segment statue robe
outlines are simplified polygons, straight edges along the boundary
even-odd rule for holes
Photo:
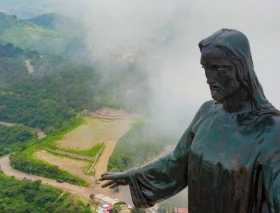
[[[130,180],[129,184],[134,205],[139,208],[145,208],[153,206],[154,204],[170,197],[188,186],[189,193],[188,204],[190,213],[270,213],[275,212],[280,213],[280,116],[255,116],[256,119],[251,122],[246,117],[238,119],[245,122],[237,125],[233,124],[224,123],[215,112],[215,105],[214,101],[209,101],[202,105],[192,122],[181,138],[178,144],[173,152],[159,159],[141,167],[131,169],[127,173]]]

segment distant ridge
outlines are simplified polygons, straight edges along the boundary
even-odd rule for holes
[[[72,31],[76,29],[79,30],[77,29],[81,30],[82,26],[82,25],[81,21],[71,18],[70,17],[55,13],[47,13],[49,14],[45,14],[29,19],[26,20],[39,26],[43,27],[47,29],[59,31]]]
[[[84,41],[82,29],[80,26],[79,22],[65,16],[60,15],[56,14],[48,14],[37,17],[27,20],[19,19],[15,16],[6,15],[5,13],[0,12],[0,43],[4,45],[8,43],[14,44],[14,46],[19,47],[25,50],[28,49],[40,52],[44,54],[58,55],[63,57],[70,58],[85,57],[87,54],[87,50],[86,45]],[[57,28],[55,30],[50,28]]]

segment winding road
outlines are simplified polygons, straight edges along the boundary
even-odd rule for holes
[[[38,176],[33,175],[24,173],[16,170],[11,167],[10,164],[9,156],[6,156],[0,159],[0,165],[1,169],[6,175],[10,176],[14,176],[16,179],[23,180],[24,177],[31,179],[33,181],[37,180],[41,180],[42,184],[51,186],[70,192],[74,194],[77,194],[89,200],[90,193],[91,194],[104,194],[104,191],[89,187],[84,187],[71,184],[67,183],[59,183],[55,180]],[[112,192],[109,194],[106,193],[106,195],[111,197],[113,198],[122,199],[122,195],[118,193],[114,193]]]
[[[104,194],[112,198],[116,199],[123,200],[128,204],[133,205],[131,198],[129,187],[130,186],[125,186],[121,187],[121,193],[117,193],[113,192],[107,188],[105,189],[99,188],[100,186],[96,188],[88,187],[84,187],[71,184],[65,182],[63,183],[59,183],[55,180],[38,176],[33,175],[24,173],[16,170],[11,167],[10,165],[10,161],[9,156],[5,156],[5,157],[0,158],[0,168],[6,175],[10,176],[14,176],[16,179],[23,180],[23,178],[28,178],[32,180],[33,181],[37,180],[41,180],[42,184],[51,186],[62,190],[67,191],[73,194],[76,194],[85,198],[88,200],[91,198],[89,198],[90,194]],[[174,147],[170,146],[168,146],[156,159],[166,154],[174,149]],[[150,209],[147,209],[146,213],[147,212],[152,213],[154,212]],[[111,148],[110,151],[111,153]]]

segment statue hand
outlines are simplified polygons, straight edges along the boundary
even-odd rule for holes
[[[109,172],[102,174],[100,179],[99,179],[100,181],[109,180],[109,181],[101,186],[102,188],[106,187],[113,188],[120,185],[127,185],[129,184],[129,180],[126,172],[116,172],[112,173]]]

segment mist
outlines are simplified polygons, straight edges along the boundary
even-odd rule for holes
[[[141,53],[146,59],[137,64],[137,69],[147,74],[149,78],[149,86],[152,92],[144,95],[150,96],[149,107],[154,117],[161,119],[164,133],[169,130],[178,141],[202,103],[211,99],[210,93],[203,70],[200,64],[200,52],[198,46],[199,42],[213,33],[223,28],[237,29],[245,34],[249,38],[256,73],[267,98],[276,108],[280,109],[280,99],[278,95],[280,75],[280,1],[236,0],[214,0],[210,1],[194,0],[81,0],[63,0],[49,1],[45,0],[40,12],[45,13],[55,12],[82,20],[87,31],[85,40],[90,53],[89,57],[101,72],[108,69],[111,65],[108,61],[108,56],[117,56],[126,63],[133,63],[137,54]],[[126,92],[136,100],[142,95],[141,90],[135,91],[129,90]],[[102,81],[106,84],[110,74],[104,73]],[[120,63],[117,68],[112,66],[112,70],[120,70],[124,63]],[[143,87],[139,81],[139,88]]]
[[[102,55],[115,52],[121,52],[125,49],[130,52],[141,51],[145,53],[149,59],[142,67],[148,73],[153,73],[150,83],[153,93],[153,99],[150,105],[155,116],[165,118],[169,121],[180,122],[179,132],[183,132],[202,103],[211,99],[204,72],[199,63],[200,57],[198,42],[221,28],[229,28],[236,29],[244,33],[249,38],[256,72],[268,99],[275,107],[280,108],[280,100],[277,95],[277,85],[280,74],[280,66],[278,62],[280,58],[280,27],[279,23],[280,17],[279,11],[280,7],[280,2],[274,1],[267,2],[253,1],[216,1],[150,0],[130,0],[94,1],[83,1],[76,13],[83,14],[82,18],[85,22],[88,29],[87,40],[93,59],[97,55]],[[72,11],[69,4],[67,10]]]
[[[280,58],[280,27],[279,23],[280,17],[280,1],[273,1],[237,0],[233,1],[219,0],[206,1],[198,0],[122,0],[107,1],[95,0],[55,0],[43,0],[39,2],[28,0],[41,8],[37,13],[49,13],[56,12],[82,21],[86,30],[85,42],[90,53],[89,57],[93,62],[98,61],[95,68],[103,72],[111,65],[107,61],[108,56],[117,56],[128,63],[134,63],[135,56],[140,53],[147,58],[137,65],[139,70],[146,73],[149,78],[149,86],[152,92],[147,94],[150,98],[149,107],[155,117],[162,118],[167,126],[176,130],[177,138],[182,134],[203,102],[211,99],[210,93],[203,70],[200,64],[200,54],[198,46],[199,41],[205,38],[221,28],[229,28],[236,29],[244,33],[249,38],[256,73],[267,98],[276,108],[280,108],[280,100],[278,96],[278,82],[280,78],[280,66],[278,62]],[[136,100],[140,99],[143,85],[139,82],[139,91],[128,90],[127,93]],[[11,10],[20,14],[20,6],[25,12],[27,6],[22,2]],[[104,83],[110,74],[104,73]],[[122,66],[112,68],[112,70],[121,70]],[[11,4],[15,4],[16,0],[10,0]]]
[[[211,99],[204,72],[199,63],[200,57],[198,46],[199,41],[205,38],[221,28],[229,28],[236,29],[244,33],[249,38],[256,73],[268,99],[276,108],[280,108],[280,100],[277,95],[278,90],[277,86],[280,75],[280,66],[278,62],[280,58],[280,14],[280,1],[259,1],[249,0],[243,1],[215,0],[211,1],[193,0],[120,0],[109,1],[93,0],[71,0],[67,1],[63,0],[52,1],[45,0],[38,3],[44,13],[55,12],[82,20],[87,31],[86,36],[86,41],[92,61],[102,61],[102,57],[112,54],[119,54],[122,58],[132,60],[137,52],[141,52],[147,56],[145,63],[137,65],[139,70],[146,72],[150,78],[151,95],[149,106],[154,116],[166,119],[167,123],[174,121],[170,126],[176,123],[181,123],[178,127],[178,137],[185,129],[202,103]],[[107,60],[104,60],[104,64],[98,63],[99,69],[104,71],[103,67],[108,67]],[[136,100],[140,94],[129,91]],[[108,77],[105,73],[104,78]]]

